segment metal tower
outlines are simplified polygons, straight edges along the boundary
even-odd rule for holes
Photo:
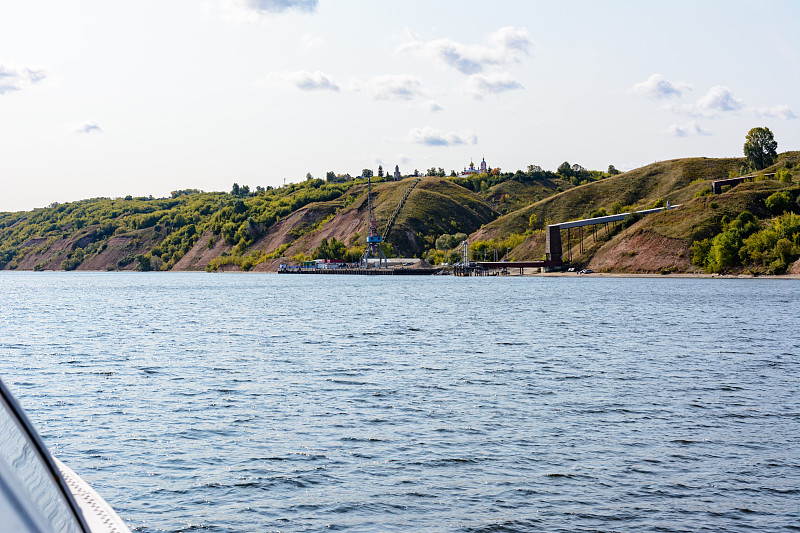
[[[464,240],[461,245],[460,249],[462,257],[462,265],[466,267],[469,266],[470,261],[469,254],[469,244],[467,240]]]
[[[382,250],[380,245],[383,240],[377,230],[377,221],[374,214],[371,196],[371,178],[367,175],[368,185],[368,192],[367,196],[368,208],[368,225],[367,246],[361,258],[360,265],[365,268],[369,268],[369,259],[378,259],[378,267],[388,267],[388,262],[386,257]]]

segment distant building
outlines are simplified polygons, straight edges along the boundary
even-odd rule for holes
[[[468,169],[465,167],[463,171],[458,177],[466,177],[475,174],[488,174],[491,170],[487,165],[483,157],[479,169],[476,169],[474,164],[471,159]]]
[[[399,181],[403,178],[402,177],[399,170],[399,166],[397,165],[396,164],[394,172],[393,177],[395,181]]]

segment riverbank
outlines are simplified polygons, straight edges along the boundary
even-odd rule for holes
[[[579,274],[576,272],[550,272],[544,273],[524,272],[521,277],[589,277],[612,278],[685,278],[710,279],[800,279],[800,274],[766,275],[738,274],[687,273],[671,273],[667,274],[651,273],[622,273],[596,272],[588,274]],[[520,274],[508,274],[512,276],[520,276]]]

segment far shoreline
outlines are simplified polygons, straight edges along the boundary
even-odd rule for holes
[[[667,274],[653,273],[622,273],[596,272],[589,274],[579,274],[575,272],[549,272],[547,273],[523,274],[522,277],[582,277],[621,278],[669,278],[692,279],[793,279],[795,280],[800,279],[800,274],[763,275],[741,274],[721,274],[699,273],[671,273]]]
[[[800,274],[792,274],[770,275],[698,273],[670,273],[666,274],[656,273],[597,272],[582,274],[575,272],[530,272],[491,276],[475,276],[473,277],[530,278],[542,277],[557,278],[658,278],[681,279],[756,279],[779,280],[800,280]],[[147,273],[170,274],[176,273],[209,274],[278,274],[278,271],[246,271],[238,270],[222,270],[211,272],[199,270],[161,271],[148,271],[144,272],[133,270],[75,270],[71,271],[53,270],[0,270],[0,272],[15,273],[110,273]]]

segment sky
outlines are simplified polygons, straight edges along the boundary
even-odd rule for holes
[[[229,191],[234,182],[256,187],[303,181],[307,174],[324,178],[327,171],[359,175],[363,168],[393,170],[396,164],[404,174],[433,167],[459,171],[485,157],[489,166],[512,172],[534,164],[553,171],[564,161],[591,169],[633,169],[662,159],[741,156],[747,130],[764,125],[774,133],[779,152],[800,148],[800,0],[694,0],[690,1],[384,0],[73,0],[4,0],[0,5],[0,211],[18,211],[93,197],[168,196],[172,190]]]

